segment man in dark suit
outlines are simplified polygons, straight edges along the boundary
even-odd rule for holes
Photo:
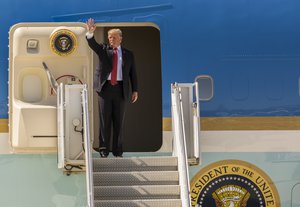
[[[108,37],[109,45],[103,43],[101,44],[97,43],[93,34],[96,28],[93,18],[87,21],[87,31],[88,29],[87,38],[88,44],[93,51],[98,55],[100,64],[95,72],[94,83],[94,87],[99,96],[98,97],[100,124],[100,133],[99,138],[100,144],[99,151],[101,157],[107,157],[109,154],[109,147],[111,132],[111,128],[113,128],[113,141],[112,152],[115,157],[122,157],[123,152],[122,145],[122,130],[124,119],[126,102],[129,98],[129,94],[130,84],[131,84],[132,93],[131,100],[132,103],[136,102],[138,98],[137,85],[137,78],[133,53],[125,48],[121,46],[122,38],[122,33],[120,29],[112,29],[108,31]]]

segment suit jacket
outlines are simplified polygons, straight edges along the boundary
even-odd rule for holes
[[[106,82],[108,77],[112,70],[113,56],[113,48],[112,48],[106,44],[101,44],[97,43],[94,37],[90,39],[87,38],[88,44],[93,51],[98,55],[99,59],[99,66],[96,70],[94,76],[94,87],[99,94],[103,87]],[[131,83],[132,92],[137,92],[138,88],[136,71],[134,57],[133,53],[125,48],[121,46],[122,54],[122,70],[123,84],[123,88],[124,98],[128,100],[129,94],[129,84]]]

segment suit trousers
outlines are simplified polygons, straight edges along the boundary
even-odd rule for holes
[[[112,144],[112,152],[114,156],[121,156],[123,152],[122,146],[123,136],[123,127],[125,112],[125,108],[126,102],[124,98],[123,89],[123,82],[118,80],[118,84],[114,86],[110,84],[110,81],[106,81],[100,93],[98,93],[99,114],[100,120],[100,133],[99,135],[100,151],[103,151],[108,154],[110,150],[111,131],[113,132],[112,139],[113,137]]]

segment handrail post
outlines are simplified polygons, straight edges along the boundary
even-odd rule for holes
[[[82,98],[83,112],[83,116],[84,136],[85,155],[86,165],[86,175],[87,195],[87,201],[88,207],[94,207],[94,200],[93,181],[93,176],[92,171],[93,167],[91,149],[91,142],[90,137],[89,122],[88,103],[87,89],[85,84],[83,91],[82,89]]]
[[[190,189],[188,169],[187,153],[186,148],[186,142],[183,123],[183,115],[182,110],[181,97],[179,89],[177,84],[175,82],[171,87],[172,95],[171,93],[172,103],[172,121],[173,131],[175,142],[176,153],[178,158],[179,184],[180,182],[181,192],[182,206],[185,207],[191,207]]]

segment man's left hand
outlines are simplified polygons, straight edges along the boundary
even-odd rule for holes
[[[132,103],[135,103],[137,101],[138,97],[138,92],[133,92],[132,95],[132,100],[131,98]]]

